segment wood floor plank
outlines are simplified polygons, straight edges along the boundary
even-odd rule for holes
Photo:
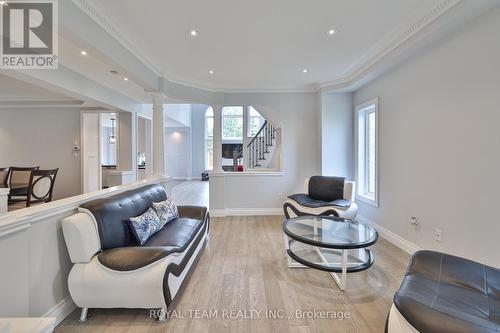
[[[148,310],[112,310],[92,309],[89,321],[82,324],[77,322],[78,312],[72,314],[56,328],[55,333],[76,333],[99,332],[111,333],[216,332],[292,332],[301,333],[324,332],[382,332],[387,314],[392,303],[392,298],[402,279],[409,256],[382,238],[372,247],[376,257],[375,265],[366,271],[349,275],[347,289],[344,293],[339,290],[328,273],[310,269],[288,269],[281,226],[283,217],[275,216],[242,217],[212,218],[210,238],[186,287],[177,302],[176,310],[184,317],[171,319],[163,325],[150,320]],[[325,319],[296,317],[296,310],[311,311],[315,310],[345,313],[350,313],[351,318],[341,320],[333,318]],[[248,314],[251,309],[260,313],[254,317],[234,318],[223,317],[223,311],[244,311]],[[274,318],[272,311],[286,312],[286,318]],[[200,313],[213,311],[213,316],[201,318]],[[198,316],[194,315],[195,309],[199,312]]]

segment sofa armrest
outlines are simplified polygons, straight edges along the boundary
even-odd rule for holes
[[[184,218],[188,218],[197,219],[203,221],[207,218],[208,213],[208,209],[206,207],[198,206],[178,206],[179,216],[179,217]]]
[[[344,199],[353,202],[355,202],[356,188],[356,182],[352,181],[345,181],[344,186]]]
[[[159,247],[151,247],[131,246],[129,247],[115,248],[106,250],[98,254],[97,258],[100,264],[112,270],[124,272],[137,270],[147,266],[167,257],[167,256],[176,251],[176,248],[171,246]]]
[[[71,261],[74,263],[89,263],[93,256],[101,250],[101,245],[96,223],[90,215],[85,213],[80,212],[62,220],[62,229],[65,241],[67,246]]]

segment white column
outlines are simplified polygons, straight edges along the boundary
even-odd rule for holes
[[[11,189],[7,188],[0,187],[0,215],[8,212],[8,197],[10,190]]]
[[[221,118],[222,106],[220,105],[213,105],[214,117],[213,140],[213,171],[218,172],[222,171],[222,116]]]
[[[152,139],[153,147],[153,175],[166,175],[165,168],[166,165],[165,160],[165,141],[164,118],[163,114],[164,106],[164,97],[162,93],[152,93],[153,111],[153,120],[152,124],[153,140]]]
[[[248,121],[248,111],[249,107],[248,106],[244,106],[243,113],[243,164],[243,170],[246,171],[248,166],[249,151],[248,150],[247,146],[250,140],[249,141],[248,134],[248,126],[249,128]]]

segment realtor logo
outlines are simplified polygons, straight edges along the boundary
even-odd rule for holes
[[[58,58],[57,53],[58,49],[57,28],[58,30],[57,0],[32,0],[30,1],[0,1],[0,11],[1,23],[0,27],[2,36],[1,49],[0,51],[1,59],[0,67],[11,69],[56,69],[58,66]]]

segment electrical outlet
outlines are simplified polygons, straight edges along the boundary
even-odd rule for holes
[[[442,230],[440,229],[435,229],[435,231],[434,235],[435,241],[440,242],[442,242]]]
[[[413,216],[411,217],[410,217],[409,221],[411,225],[416,226],[419,224],[418,219],[417,217]]]

